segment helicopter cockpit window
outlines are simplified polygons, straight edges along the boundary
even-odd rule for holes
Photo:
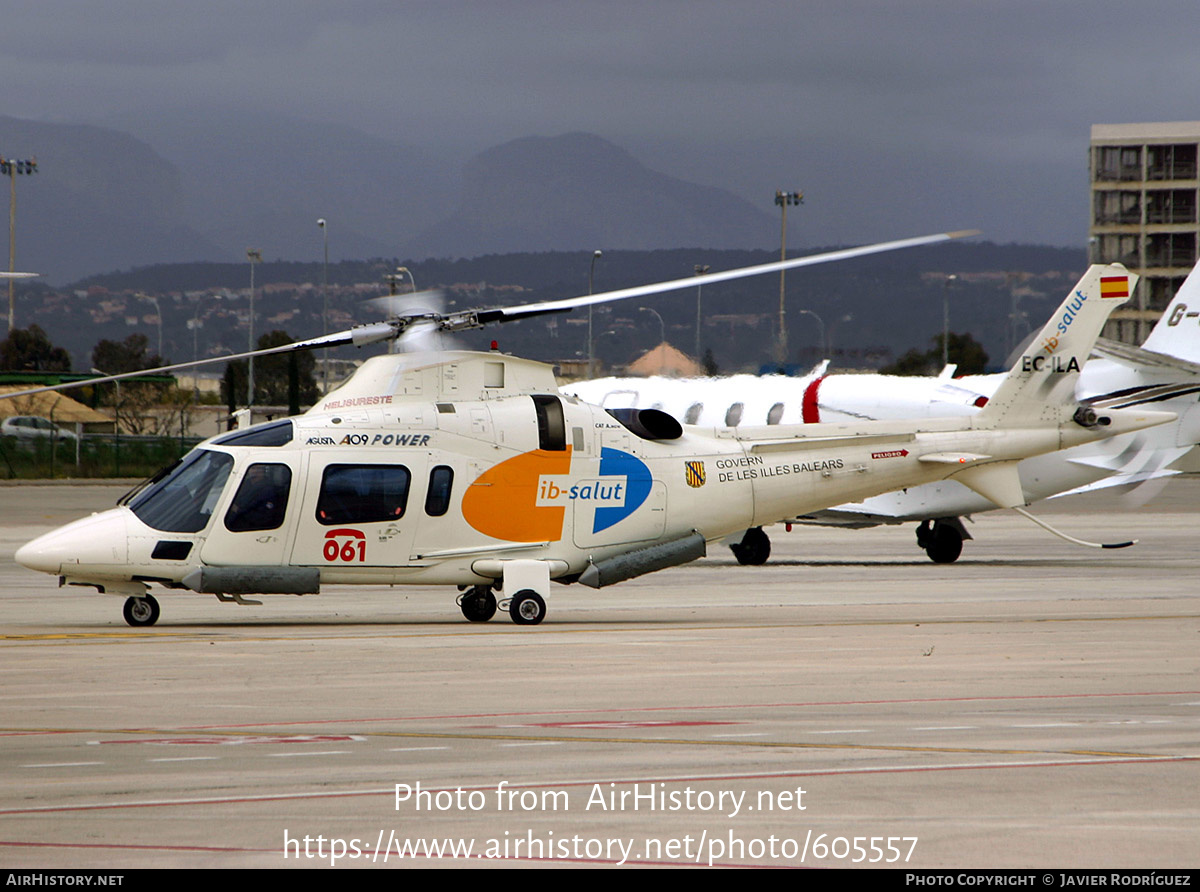
[[[324,471],[316,512],[318,522],[325,525],[382,522],[391,521],[403,516],[406,506],[411,476],[407,467],[396,465],[330,465]]]
[[[272,463],[254,463],[248,468],[226,513],[224,520],[226,528],[232,532],[259,531],[277,529],[283,524],[291,485],[291,470],[287,465]]]
[[[564,412],[559,397],[550,395],[531,395],[535,406],[539,438],[539,449],[550,451],[564,451],[566,447],[566,430]]]
[[[258,425],[244,430],[233,431],[213,441],[216,444],[228,446],[281,446],[291,442],[293,435],[293,426],[290,418]]]
[[[453,469],[447,466],[435,466],[430,473],[429,484],[425,504],[426,514],[430,516],[441,516],[445,515],[449,507],[453,481]]]
[[[232,457],[224,453],[200,449],[195,451],[178,465],[173,472],[136,495],[129,503],[131,510],[144,523],[154,529],[167,532],[199,532],[206,527],[233,465]]]

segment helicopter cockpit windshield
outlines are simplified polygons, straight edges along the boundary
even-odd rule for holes
[[[129,507],[138,518],[153,529],[168,532],[193,533],[203,530],[207,525],[233,465],[232,456],[221,452],[198,449],[185,458],[171,474],[136,495],[129,503]]]

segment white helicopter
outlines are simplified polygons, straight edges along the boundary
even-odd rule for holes
[[[612,412],[559,393],[550,367],[499,353],[391,354],[374,357],[307,414],[218,436],[202,444],[116,507],[39,537],[17,550],[16,561],[72,584],[125,596],[124,619],[133,626],[151,626],[160,615],[148,585],[213,594],[223,601],[250,604],[246,594],[317,594],[323,584],[458,585],[464,617],[485,622],[503,605],[518,625],[542,622],[552,580],[598,588],[701,557],[709,543],[769,521],[952,476],[1001,507],[1024,504],[1016,463],[1024,458],[1171,421],[1173,414],[1132,408],[1098,413],[1073,399],[1078,368],[1112,309],[1127,300],[1133,278],[1122,266],[1093,266],[981,413],[967,419],[686,429],[667,413],[651,410]],[[422,327],[452,331],[697,283],[691,280],[509,309],[411,314],[272,351],[379,341]],[[713,281],[780,269],[781,263],[711,275]],[[849,255],[837,253],[783,262],[794,267]]]
[[[1175,475],[1172,465],[1200,443],[1200,325],[1195,324],[1200,306],[1200,264],[1196,265],[1141,348],[1099,338],[1094,357],[1083,366],[1076,391],[1079,402],[1099,408],[1154,404],[1179,416],[1174,422],[1143,432],[1104,440],[1023,461],[1018,469],[1026,504],[1065,493],[1143,482]],[[1006,376],[999,374],[953,377],[953,365],[934,378],[875,375],[826,375],[826,361],[804,377],[736,375],[723,378],[608,378],[565,385],[563,391],[610,409],[659,408],[694,424],[780,424],[886,419],[972,416],[989,401]],[[987,499],[952,479],[909,488],[797,516],[776,518],[778,522],[860,528],[917,521],[917,543],[935,563],[951,563],[961,555],[964,539],[972,539],[961,518],[997,507]],[[751,528],[729,545],[742,564],[763,564],[770,555],[770,538],[761,528]],[[1075,544],[1094,545],[1047,527]]]

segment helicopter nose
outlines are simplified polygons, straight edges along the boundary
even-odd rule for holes
[[[127,557],[126,509],[112,509],[74,522],[38,537],[17,550],[14,557],[17,562],[26,568],[55,575],[62,574],[64,566],[125,564]]]

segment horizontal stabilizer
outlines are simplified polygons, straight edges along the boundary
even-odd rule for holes
[[[1200,363],[1105,338],[1099,338],[1092,352],[1099,356],[1135,367],[1150,367],[1178,371],[1194,377],[1200,377]]]

